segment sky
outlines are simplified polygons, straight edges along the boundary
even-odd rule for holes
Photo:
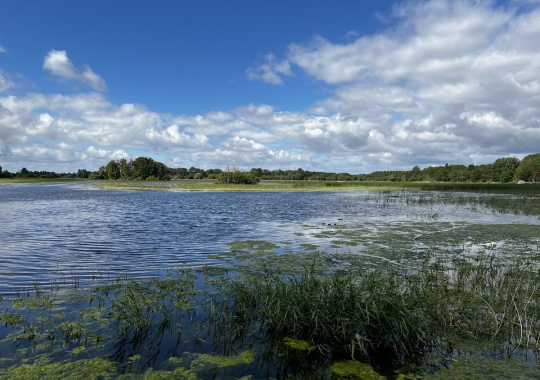
[[[147,156],[173,167],[223,168],[233,165],[248,170],[253,167],[360,173],[449,164],[485,164],[501,157],[519,157],[540,152],[540,0],[485,1],[459,0],[396,1],[249,0],[147,1],[132,0],[77,2],[69,0],[5,0],[0,5],[0,166],[15,173],[21,169],[71,172],[81,169],[94,170],[112,160]]]

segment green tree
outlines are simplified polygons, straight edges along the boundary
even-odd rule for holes
[[[236,184],[254,184],[258,183],[260,179],[252,174],[251,172],[243,172],[234,167],[234,171],[228,171],[220,174],[218,178],[218,183]]]
[[[422,179],[422,172],[419,166],[414,166],[409,174],[409,180],[412,181],[421,181]]]
[[[116,180],[120,178],[120,166],[113,160],[112,160],[107,164],[106,168],[108,177],[108,179],[112,180]]]
[[[149,177],[153,175],[157,177],[155,171],[156,171],[155,162],[152,158],[144,157],[138,157],[133,161],[133,165],[134,177],[137,179],[145,180]]]
[[[340,181],[348,181],[352,180],[352,178],[350,174],[348,173],[339,173],[337,177],[337,180]]]
[[[84,169],[78,169],[77,174],[76,172],[75,178],[82,178],[84,179],[89,178],[89,177],[91,173],[88,171]]]
[[[105,166],[101,166],[98,171],[95,171],[90,174],[89,179],[94,180],[104,180],[108,178],[108,174]]]
[[[516,180],[521,180],[529,182],[536,181],[540,181],[540,153],[532,154],[527,156],[522,159],[520,164],[516,170],[515,177]]]
[[[125,159],[120,159],[118,163],[120,172],[120,178],[124,180],[129,180],[134,179],[133,176],[133,160],[128,161]]]
[[[493,180],[499,182],[506,183],[512,181],[515,175],[516,171],[520,164],[520,160],[514,157],[498,158],[492,165],[493,169]]]

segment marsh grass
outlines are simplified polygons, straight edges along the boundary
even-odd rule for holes
[[[476,355],[482,352],[502,360],[518,355],[537,356],[540,342],[540,257],[538,252],[523,252],[520,258],[510,263],[488,252],[471,259],[458,254],[445,258],[430,257],[413,273],[407,274],[391,271],[370,271],[353,274],[333,273],[321,276],[310,268],[300,275],[285,275],[269,272],[264,276],[253,277],[248,281],[226,281],[213,302],[213,307],[218,310],[216,320],[220,326],[235,330],[236,340],[255,328],[263,336],[292,336],[307,343],[311,349],[326,352],[335,360],[351,358],[369,363],[383,373],[411,363],[423,364],[430,356],[458,357],[465,352]],[[483,342],[483,349],[475,349],[473,342]]]
[[[506,192],[501,192],[506,188],[502,186],[491,189],[485,189],[478,187],[475,193],[467,192],[460,192],[457,194],[454,192],[433,192],[391,191],[387,190],[371,194],[374,196],[366,198],[366,202],[373,202],[377,203],[384,208],[392,205],[402,207],[421,206],[426,207],[440,205],[447,205],[469,209],[473,211],[477,211],[481,209],[486,209],[500,214],[521,215],[540,215],[540,195],[537,191],[531,192],[517,192],[522,185],[516,185],[512,188],[509,184]],[[534,186],[535,191],[540,189],[540,186]]]
[[[490,194],[505,194],[540,195],[540,186],[535,184],[524,185],[492,183],[455,183],[433,182],[398,182],[376,181],[289,181],[263,181],[254,185],[219,184],[208,180],[177,180],[173,181],[159,181],[155,182],[135,181],[101,181],[93,182],[91,186],[106,189],[131,190],[167,190],[190,191],[320,191],[366,189],[381,191],[417,190],[434,191],[449,191],[476,192]]]
[[[331,365],[354,359],[375,369],[374,375],[397,379],[399,367],[423,368],[418,378],[429,379],[447,366],[449,361],[480,354],[503,360],[508,358],[539,354],[540,332],[540,252],[529,250],[510,262],[489,250],[474,257],[464,256],[461,251],[447,257],[429,256],[415,271],[405,274],[390,268],[343,273],[317,270],[315,262],[295,274],[287,274],[268,264],[263,275],[240,275],[223,268],[169,272],[162,279],[133,280],[125,278],[87,290],[77,290],[72,294],[46,292],[36,286],[36,291],[5,302],[0,321],[6,330],[0,334],[2,348],[14,347],[13,362],[0,362],[0,374],[7,379],[18,379],[24,365],[52,366],[47,371],[59,371],[59,361],[71,356],[70,365],[83,359],[102,360],[99,368],[106,368],[111,379],[126,373],[147,375],[159,368],[174,378],[181,373],[193,379],[211,377],[218,365],[250,367],[252,361],[276,370],[308,377],[315,371],[319,378],[328,378]],[[188,355],[177,349],[186,338],[208,353]],[[170,356],[178,358],[178,365],[169,361]]]

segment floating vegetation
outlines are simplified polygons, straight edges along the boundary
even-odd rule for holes
[[[377,191],[394,192],[421,190],[425,191],[454,192],[464,192],[496,194],[539,195],[540,189],[539,185],[526,186],[509,183],[504,184],[496,183],[479,183],[409,182],[369,181],[318,181],[314,180],[288,181],[262,181],[254,185],[232,184],[222,184],[207,180],[200,181],[191,180],[187,181],[158,181],[154,182],[134,181],[102,181],[94,182],[89,185],[100,189],[121,190],[165,190],[188,191],[327,191],[361,189],[368,189]]]
[[[330,367],[330,372],[335,375],[341,378],[343,377],[345,378],[363,380],[384,380],[387,378],[376,373],[370,365],[356,361],[345,361],[343,362],[338,362],[334,364]]]
[[[284,343],[288,346],[294,349],[303,351],[312,349],[313,347],[308,342],[296,339],[289,337],[285,337],[284,339]]]
[[[256,352],[253,350],[247,350],[238,355],[224,356],[216,356],[205,354],[200,355],[196,356],[196,359],[192,362],[192,366],[194,365],[204,367],[210,366],[222,368],[227,367],[244,364],[250,364],[254,360],[256,356]]]

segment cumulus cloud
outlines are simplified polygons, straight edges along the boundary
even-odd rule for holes
[[[90,146],[80,155],[82,159],[100,159],[113,160],[126,159],[130,157],[128,153],[121,149],[112,151],[108,150],[95,148],[94,146]]]
[[[107,153],[110,147],[122,147],[126,149],[138,149],[149,153],[190,149],[204,149],[209,140],[205,134],[191,134],[182,130],[171,122],[173,116],[150,111],[144,106],[136,104],[124,104],[117,106],[111,103],[101,94],[92,93],[67,96],[61,95],[28,94],[21,97],[12,96],[0,97],[0,141],[21,157],[32,158],[26,153],[26,149],[14,150],[18,146],[27,146],[44,140],[53,141],[60,141],[71,144],[83,155],[73,156],[81,160],[85,157],[109,159],[125,155],[125,151],[114,151],[116,155]],[[92,148],[81,151],[78,147],[90,144]],[[208,118],[216,118],[213,113]]]
[[[303,72],[327,88],[326,95],[307,112],[293,110],[279,111],[269,104],[247,104],[228,110],[216,110],[200,115],[167,114],[154,112],[141,104],[113,104],[100,93],[75,94],[70,96],[35,94],[0,97],[0,149],[2,160],[32,159],[32,147],[44,157],[71,151],[62,161],[90,159],[104,163],[112,157],[122,157],[132,150],[167,156],[167,162],[184,166],[213,167],[235,166],[276,168],[301,167],[305,169],[359,172],[449,163],[485,163],[506,155],[521,156],[539,151],[540,129],[540,7],[534,4],[500,7],[491,2],[466,0],[434,0],[399,3],[385,18],[390,20],[388,28],[372,35],[363,36],[349,33],[337,42],[317,36],[303,43],[290,44],[282,58],[269,54],[262,63],[247,70],[248,78],[283,85],[283,78],[293,76],[292,67]],[[57,142],[53,147],[42,141]]]
[[[511,7],[498,7],[489,2],[432,0],[406,2],[395,6],[392,16],[396,25],[378,34],[360,37],[349,43],[335,43],[317,35],[305,44],[290,44],[286,59],[317,80],[335,86],[334,95],[319,102],[313,109],[322,113],[338,112],[344,118],[359,118],[370,124],[377,138],[366,141],[375,150],[386,146],[396,159],[394,163],[412,161],[423,155],[433,154],[433,164],[450,157],[462,162],[470,162],[471,154],[502,155],[537,151],[530,139],[538,137],[540,112],[537,100],[540,95],[540,9],[534,6],[518,12]],[[314,140],[321,141],[329,138],[329,129],[315,128],[306,130]],[[333,137],[335,143],[347,133],[358,132],[358,126],[352,124]]]
[[[84,65],[79,69],[75,67],[70,59],[69,59],[66,51],[57,51],[53,49],[46,54],[43,64],[43,69],[50,71],[54,75],[63,80],[74,80],[82,82],[97,91],[107,91],[107,87],[105,81],[88,66]]]
[[[163,130],[161,129],[157,130],[153,127],[152,127],[146,131],[146,135],[149,141],[165,146],[170,146],[186,148],[203,148],[208,142],[208,138],[202,134],[196,134],[191,136],[179,130],[178,126],[172,125]]]
[[[258,143],[252,140],[249,140],[245,138],[237,136],[228,139],[223,142],[222,145],[233,151],[253,152],[266,150],[266,147],[262,144]]]
[[[277,60],[274,54],[270,53],[264,57],[264,63],[258,65],[254,67],[250,67],[245,71],[249,80],[258,80],[275,85],[280,85],[285,84],[280,76],[286,76],[290,77],[295,75],[290,68],[290,64],[288,60]]]

